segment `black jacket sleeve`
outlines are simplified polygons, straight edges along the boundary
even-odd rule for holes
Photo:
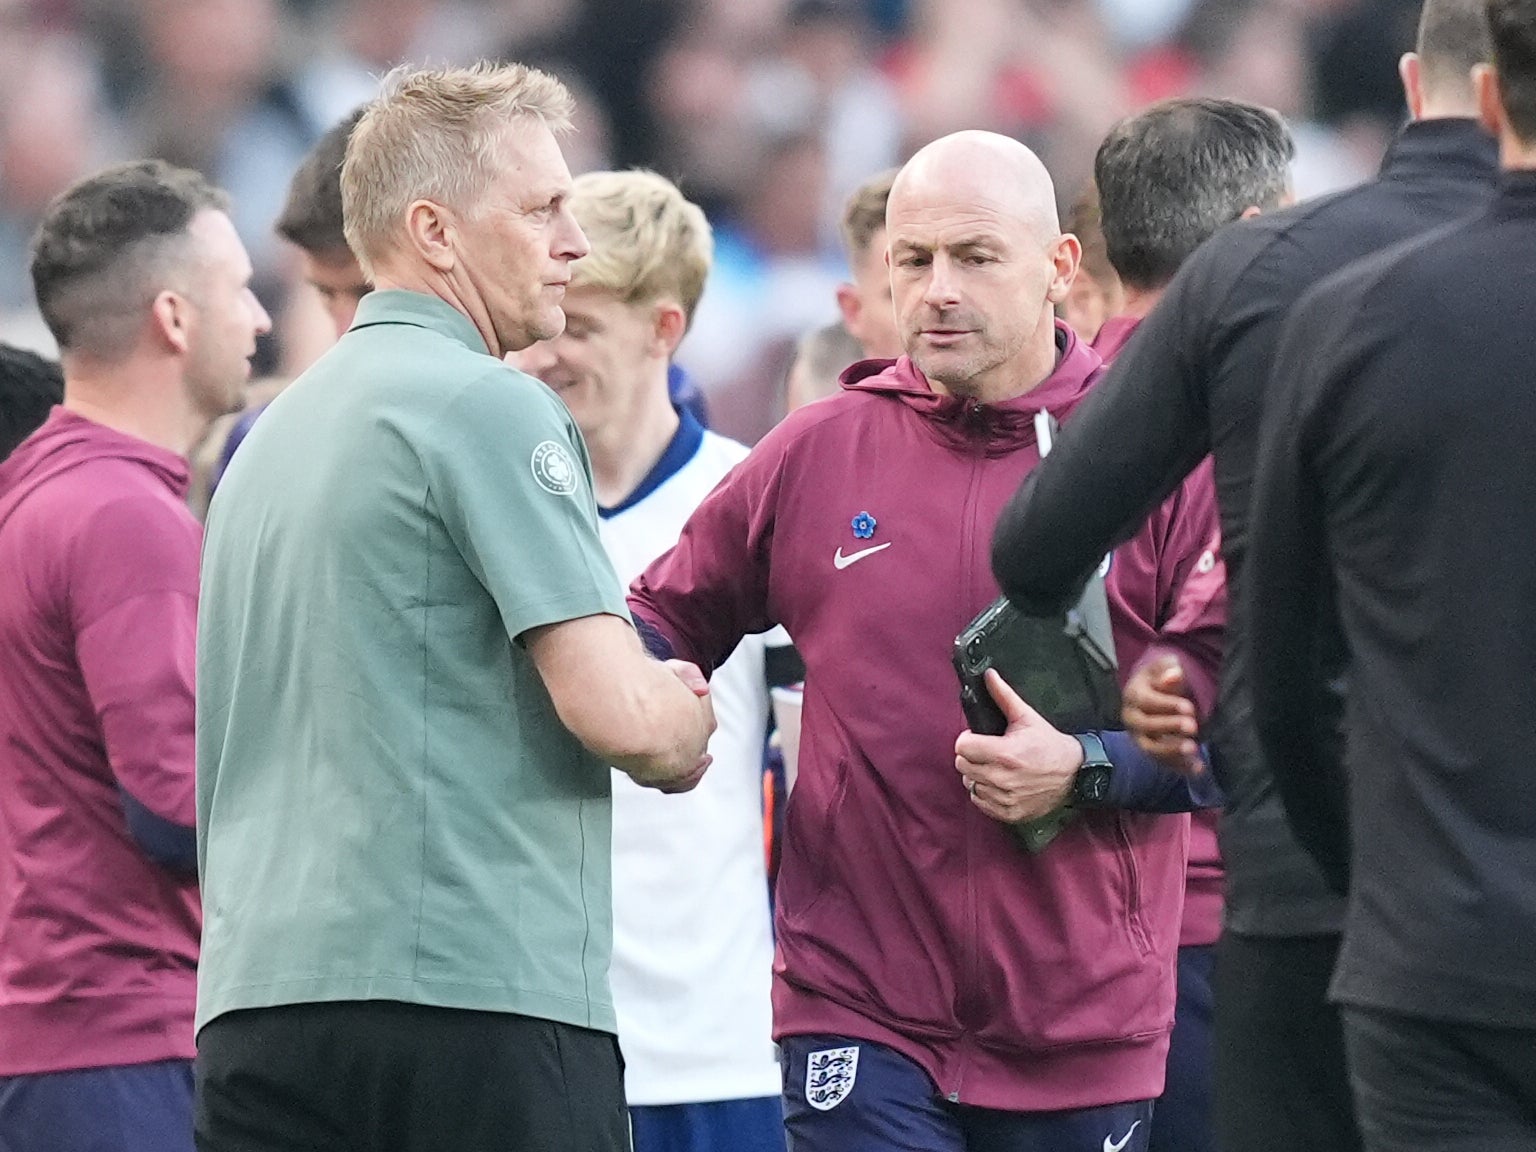
[[[1311,853],[1332,888],[1347,890],[1350,852],[1346,784],[1340,736],[1340,694],[1336,683],[1342,660],[1327,545],[1324,500],[1317,473],[1319,448],[1328,424],[1326,399],[1338,375],[1337,354],[1345,345],[1354,309],[1335,279],[1309,294],[1290,312],[1278,348],[1261,430],[1251,521],[1246,587],[1256,732],[1296,838]]]
[[[1109,548],[1129,538],[1209,451],[1204,365],[1200,359],[1203,294],[1198,252],[1187,264],[1109,370],[1067,422],[1051,453],[1012,497],[998,521],[992,551],[993,571],[1003,592],[1024,611],[1046,615],[1066,608]]]

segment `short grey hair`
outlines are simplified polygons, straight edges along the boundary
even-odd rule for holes
[[[519,118],[533,118],[557,132],[568,131],[576,105],[567,87],[552,75],[520,64],[480,63],[469,67],[425,70],[397,69],[385,78],[383,94],[367,107],[349,139],[340,174],[345,237],[366,275],[372,280],[374,261],[396,247],[409,204],[421,198],[464,210],[472,209],[489,186],[502,162],[498,151],[506,129]]]

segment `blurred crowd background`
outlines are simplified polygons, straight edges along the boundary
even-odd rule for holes
[[[317,135],[375,92],[379,77],[397,63],[456,63],[498,55],[558,72],[578,93],[582,115],[566,151],[574,170],[645,165],[669,176],[706,209],[716,230],[716,267],[680,360],[709,395],[780,386],[797,336],[836,317],[833,286],[846,275],[836,227],[843,199],[859,182],[937,136],[967,126],[1002,130],[1035,147],[1054,173],[1064,209],[1088,183],[1097,144],[1114,120],[1160,97],[1202,93],[1259,102],[1283,112],[1298,136],[1297,186],[1304,198],[1371,175],[1403,112],[1394,61],[1411,45],[1419,0],[0,0],[0,340],[53,350],[30,301],[26,245],[48,199],[82,174],[106,162],[152,155],[201,169],[234,195],[236,222],[258,268],[257,291],[278,322],[262,350],[259,370],[284,377],[302,368],[316,345],[292,253],[273,231],[291,173]]]

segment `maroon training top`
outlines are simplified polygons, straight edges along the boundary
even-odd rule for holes
[[[1184,881],[1188,817],[1086,810],[1038,857],[971,802],[954,766],[954,741],[966,727],[950,657],[955,636],[999,593],[988,560],[993,527],[1004,504],[1038,460],[1034,416],[1045,408],[1065,424],[1100,370],[1100,358],[1061,325],[1058,369],[1029,394],[995,406],[936,394],[909,360],[862,363],[844,373],[844,392],[793,412],[704,500],[674,548],[635,582],[631,610],[672,642],[678,656],[712,669],[744,635],[784,623],[807,665],[798,779],[789,802],[778,892],[775,1025],[778,1036],[827,1032],[889,1045],[925,1067],[943,1094],[970,1105],[1024,1111],[1078,1108],[1158,1096],[1163,1083]],[[1107,580],[1120,658],[1127,671],[1173,614],[1178,590],[1216,527],[1209,487],[1178,491],[1112,559]],[[1185,650],[1186,661],[1214,664],[1215,653]]]
[[[195,880],[152,863],[129,832],[122,793],[162,820],[191,829],[194,819],[193,673],[200,528],[185,506],[187,462],[171,453],[60,408],[0,466],[0,924],[0,1076],[191,1058],[200,913]]]

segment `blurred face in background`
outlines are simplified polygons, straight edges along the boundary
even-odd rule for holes
[[[264,81],[273,65],[280,13],[275,0],[138,0],[146,43],[165,83],[175,91],[197,93],[199,106],[218,105],[242,97]]]
[[[0,116],[0,202],[21,219],[29,221],[40,215],[53,197],[100,163],[104,136],[97,83],[86,52],[78,42],[62,35],[36,35],[0,27],[0,66],[7,70],[0,82],[0,100],[5,101]]]
[[[1061,310],[1062,317],[1084,340],[1092,342],[1106,321],[1121,312],[1124,302],[1123,293],[1117,279],[1107,284],[1084,267],[1080,267]]]
[[[543,381],[562,398],[585,437],[629,426],[634,416],[655,399],[651,392],[665,393],[669,358],[686,323],[681,306],[671,302],[626,302],[613,292],[593,285],[578,285],[567,290],[564,307],[566,319],[564,332],[522,351],[514,360],[520,368]]]
[[[851,268],[853,282],[840,287],[838,297],[845,327],[859,343],[868,359],[889,359],[899,357],[903,350],[896,322],[891,283],[891,271],[886,262],[887,232],[882,228],[872,236],[869,244]]]
[[[352,324],[359,302],[371,289],[351,251],[343,248],[319,252],[300,249],[304,281],[315,290],[339,338]]]

